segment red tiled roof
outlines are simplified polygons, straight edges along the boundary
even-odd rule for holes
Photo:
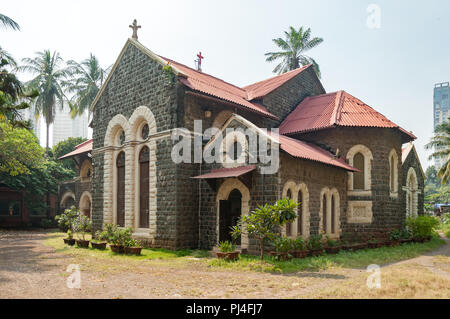
[[[179,80],[185,85],[194,90],[217,97],[226,101],[234,103],[245,107],[254,112],[256,112],[265,116],[277,119],[277,117],[269,112],[265,107],[257,103],[253,103],[247,100],[247,95],[246,91],[236,86],[210,75],[196,70],[172,60],[161,56],[161,58],[173,65],[183,74],[187,77]]]
[[[305,98],[296,108],[281,124],[279,128],[281,134],[291,134],[319,130],[336,126],[363,127],[396,128],[406,135],[406,140],[413,140],[416,138],[412,133],[408,132],[386,118],[386,117],[358,99],[344,91],[340,91],[332,93],[324,94]]]
[[[274,90],[306,69],[312,65],[310,64],[285,73],[253,84],[246,86],[242,88],[247,92],[247,99],[252,100],[266,95]]]
[[[281,149],[289,154],[294,157],[301,158],[318,162],[338,167],[345,169],[349,171],[359,171],[353,167],[346,163],[344,159],[340,158],[336,158],[333,154],[315,145],[302,141],[282,135],[277,135],[272,132],[267,133],[274,137],[278,137]]]
[[[250,172],[256,169],[256,165],[252,165],[248,166],[244,166],[233,168],[224,168],[211,170],[211,172],[209,173],[193,177],[191,178],[200,179],[225,178],[228,177],[237,177]]]
[[[85,153],[92,151],[93,145],[93,139],[91,139],[84,142],[79,144],[80,145],[75,146],[75,150],[69,153],[58,158],[58,159],[62,159]]]

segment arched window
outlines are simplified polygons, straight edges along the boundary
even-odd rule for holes
[[[327,210],[328,212],[327,205],[327,195],[325,192],[322,197],[322,221],[323,223],[322,228],[324,232],[327,232]]]
[[[303,210],[304,212],[303,194],[302,190],[299,190],[298,193],[298,197],[297,201],[299,204],[298,208],[297,227],[297,235],[299,236],[303,236],[303,221],[304,215]]]
[[[123,151],[118,154],[116,161],[117,181],[116,204],[116,215],[117,225],[123,227],[125,226],[125,154]]]
[[[353,161],[353,167],[357,168],[360,172],[354,172],[353,175],[353,189],[356,190],[364,190],[364,182],[365,178],[364,173],[365,169],[364,168],[364,156],[359,152],[354,156]]]
[[[139,228],[149,228],[149,166],[149,148],[145,145],[141,150],[139,154],[139,190],[140,194],[139,199]]]
[[[414,168],[410,167],[407,174],[406,187],[406,216],[409,217],[414,217],[418,215],[418,193],[419,193],[417,180],[417,176],[415,171]]]
[[[371,168],[373,157],[371,151],[365,146],[360,144],[352,147],[347,153],[347,159],[349,164],[359,170],[356,172],[349,172],[348,187],[349,195],[358,196],[371,196]]]
[[[396,152],[395,149],[392,149],[389,155],[389,170],[390,168],[389,175],[389,182],[390,196],[393,197],[397,197],[398,193],[398,157]]]
[[[291,222],[286,224],[286,236],[292,236],[292,224]],[[290,189],[288,189],[286,194],[286,198],[291,199],[292,199],[292,193]]]

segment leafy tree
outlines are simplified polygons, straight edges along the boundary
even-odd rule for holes
[[[241,216],[236,226],[233,227],[231,233],[234,238],[239,237],[244,231],[251,238],[257,239],[259,241],[260,249],[260,259],[263,260],[264,254],[264,240],[266,239],[273,240],[278,234],[278,228],[289,222],[294,221],[297,216],[294,209],[299,205],[291,199],[280,199],[273,205],[266,204],[262,206],[261,205],[256,209],[247,215]]]
[[[21,111],[30,107],[30,102],[36,97],[38,93],[37,91],[25,92],[22,84],[13,73],[12,73],[6,68],[10,65],[8,61],[4,56],[0,47],[0,121],[8,122],[15,127],[31,128],[31,122],[23,120]]]
[[[14,128],[10,123],[0,122],[0,172],[5,173],[11,176],[15,176],[23,174],[30,174],[33,169],[37,169],[42,165],[44,160],[43,155],[43,150],[40,146],[36,137],[32,132],[24,128]]]
[[[14,30],[20,30],[20,28],[19,24],[12,19],[5,15],[1,14],[0,15],[0,24],[4,26],[2,27],[9,28],[10,28]]]
[[[281,62],[277,65],[273,71],[275,73],[281,74],[291,70],[298,69],[300,65],[304,66],[309,64],[313,64],[314,69],[318,77],[320,78],[320,69],[318,64],[313,58],[306,55],[304,53],[322,43],[324,39],[317,37],[311,38],[311,28],[305,29],[301,27],[297,30],[290,25],[289,32],[285,31],[285,39],[277,38],[272,40],[282,51],[274,52],[269,52],[265,54],[267,56],[266,61],[271,62],[277,60],[281,60]]]
[[[434,131],[434,135],[429,143],[425,145],[426,149],[434,148],[435,151],[430,155],[429,159],[442,157],[446,157],[446,161],[444,165],[438,169],[437,175],[441,180],[441,184],[446,184],[450,177],[450,123],[447,119],[447,121],[437,126]]]
[[[86,138],[78,137],[69,137],[67,140],[61,141],[52,147],[51,153],[50,159],[51,157],[54,161],[58,161],[58,158],[73,151],[77,145],[87,140]],[[75,176],[76,170],[74,161],[71,158],[61,160],[62,166],[67,169],[71,170],[73,172],[73,176]]]
[[[70,101],[71,114],[72,118],[78,115],[82,115],[89,107],[95,98],[105,79],[107,74],[107,70],[102,69],[97,58],[91,53],[89,58],[85,59],[81,63],[71,60],[67,62],[69,67],[68,70],[71,76],[71,79],[65,83],[66,88],[68,93],[74,93],[74,94]]]
[[[66,98],[64,94],[63,85],[65,78],[70,75],[66,68],[62,68],[61,65],[63,61],[59,54],[56,51],[52,53],[48,50],[40,52],[37,52],[35,58],[27,58],[23,59],[24,65],[18,68],[19,70],[32,73],[30,74],[37,75],[27,83],[28,86],[35,89],[39,92],[39,97],[36,99],[35,104],[36,115],[42,114],[44,116],[46,123],[46,154],[48,154],[49,146],[49,127],[54,121],[56,103],[59,103],[62,110],[64,101]]]

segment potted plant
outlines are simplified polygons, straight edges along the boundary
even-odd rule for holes
[[[293,250],[290,252],[291,254],[294,258],[303,258],[307,256],[308,254],[308,252],[306,244],[303,238],[299,237],[292,242],[292,244]]]
[[[237,260],[239,256],[239,252],[235,250],[235,244],[229,241],[221,241],[218,246],[219,250],[219,252],[217,252],[217,257],[220,259],[233,260]]]
[[[102,250],[106,249],[107,239],[108,239],[108,235],[106,231],[101,231],[97,230],[97,231],[95,234],[95,239],[91,240],[91,245],[94,249],[98,249]]]
[[[143,247],[142,246],[137,240],[130,238],[124,242],[124,250],[125,254],[134,255],[140,255]]]
[[[318,234],[320,235],[311,235],[308,240],[307,245],[310,251],[310,255],[313,256],[317,256],[323,254],[323,247],[322,238],[322,234]]]
[[[77,234],[78,238],[76,241],[78,247],[87,248],[89,247],[89,243],[90,241],[85,239],[86,233],[90,232],[92,224],[89,218],[83,215],[79,215],[75,220],[74,225],[74,229]]]
[[[292,241],[289,237],[278,236],[273,239],[272,243],[275,248],[275,252],[272,253],[273,257],[277,260],[282,261],[290,260],[293,256],[289,254],[289,252],[292,248]]]
[[[334,240],[327,235],[326,238],[326,244],[325,249],[326,253],[331,254],[335,254],[339,252],[341,248],[340,242],[338,240]]]
[[[115,228],[112,235],[111,242],[110,246],[112,251],[116,253],[124,253],[126,243],[131,240],[132,229],[133,228],[129,227],[122,229],[118,229],[116,226]]]
[[[72,246],[75,244],[75,239],[73,237],[73,233],[70,229],[68,230],[67,231],[67,238],[64,238],[64,243],[69,245]]]
[[[412,237],[410,231],[407,229],[405,228],[401,230],[400,235],[400,239],[401,243],[408,243],[412,241]]]
[[[104,226],[103,235],[109,245],[109,246],[114,253],[123,253],[123,248],[124,247],[120,246],[119,239],[119,230],[117,226],[118,225],[110,224],[105,224]]]
[[[400,230],[396,229],[393,229],[389,234],[390,247],[391,246],[396,246],[400,244],[401,234]]]
[[[368,241],[368,247],[371,248],[378,248],[383,246],[383,242],[382,242],[378,239],[374,237],[371,237]]]

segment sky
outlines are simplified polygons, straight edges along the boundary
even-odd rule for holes
[[[202,63],[202,70],[240,87],[273,76],[274,63],[265,62],[264,53],[277,50],[271,39],[282,36],[289,27],[311,27],[312,35],[324,38],[322,44],[307,53],[320,64],[323,85],[328,93],[344,89],[418,137],[415,144],[424,169],[433,163],[427,159],[431,151],[423,149],[433,133],[433,88],[435,83],[450,81],[449,37],[450,29],[450,1],[442,0],[413,1],[317,0],[266,1],[261,0],[193,1],[124,1],[74,0],[54,1],[48,0],[32,1],[16,0],[2,3],[0,12],[12,18],[20,24],[21,32],[0,29],[0,45],[19,60],[25,57],[33,57],[35,52],[46,49],[57,50],[65,60],[84,60],[91,52],[96,55],[104,67],[113,64],[131,32],[129,25],[135,18],[142,27],[138,32],[139,41],[154,52],[194,67],[195,56],[200,50],[205,58]],[[22,80],[30,77],[23,73]]]

